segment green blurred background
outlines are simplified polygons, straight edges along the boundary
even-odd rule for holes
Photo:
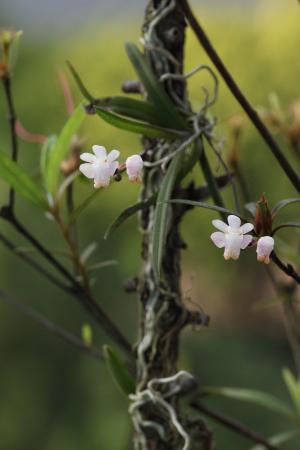
[[[51,335],[10,307],[0,303],[0,450],[130,450],[130,423],[127,413],[128,405],[113,384],[105,367],[83,355]],[[216,215],[198,208],[188,214],[181,230],[189,248],[183,254],[183,292],[195,302],[199,304],[212,319],[208,330],[185,330],[181,351],[181,367],[189,369],[198,376],[203,384],[245,387],[265,390],[289,402],[281,376],[282,366],[294,367],[283,328],[280,305],[265,309],[257,309],[258,302],[274,295],[263,267],[255,262],[254,250],[244,251],[238,263],[224,262],[221,251],[211,244],[209,236],[212,231],[211,220]],[[48,135],[59,132],[67,117],[63,98],[56,72],[58,68],[66,71],[66,58],[73,63],[92,92],[98,96],[118,94],[123,80],[135,77],[124,50],[124,41],[138,41],[144,2],[123,1],[120,5],[113,1],[114,13],[102,0],[89,9],[80,2],[57,5],[50,16],[44,0],[36,10],[34,2],[9,2],[0,1],[1,26],[11,25],[24,30],[17,68],[13,80],[16,109],[23,126],[33,132]],[[199,0],[193,2],[212,40],[235,77],[255,106],[267,105],[269,93],[277,92],[284,110],[294,101],[299,100],[300,48],[299,20],[300,10],[298,1],[256,1],[250,6],[245,2],[213,2],[210,6]],[[94,240],[99,244],[92,261],[116,259],[119,265],[98,271],[94,289],[100,303],[133,342],[136,338],[137,303],[134,295],[125,294],[121,286],[123,281],[137,273],[140,265],[140,241],[136,217],[129,219],[108,242],[102,239],[106,227],[123,208],[135,202],[140,188],[124,180],[103,191],[80,219],[78,225],[81,249]],[[93,328],[95,345],[109,342],[75,301],[64,295],[1,247],[0,252],[0,286],[22,301],[35,307],[58,323],[79,335],[83,323],[88,322]],[[241,149],[242,164],[255,201],[263,190],[272,203],[295,194],[276,162],[253,128],[246,122]],[[81,132],[87,152],[94,143],[121,150],[123,158],[140,150],[140,140],[136,137],[110,127],[94,116],[86,120]],[[250,405],[221,400],[208,402],[267,436],[288,429],[289,425],[282,418]],[[25,224],[52,250],[61,250],[64,245],[55,226],[30,205],[18,198],[17,209]],[[225,139],[225,152],[229,141],[227,119],[241,110],[221,82],[219,100],[212,112],[219,118],[218,136]],[[248,442],[213,424],[218,449],[227,450],[242,450],[252,446]],[[37,180],[40,145],[21,142],[20,162]],[[186,53],[186,71],[208,60],[189,31]],[[209,79],[202,74],[194,77],[190,83],[190,95],[195,108],[203,102],[202,86],[211,87]],[[8,148],[8,133],[3,91],[0,91],[0,149]],[[76,197],[77,203],[93,190],[90,184],[77,182]],[[26,245],[1,221],[1,230],[22,246]],[[7,187],[0,181],[0,200],[2,206],[7,196]],[[285,216],[295,221],[300,211],[292,206]],[[295,243],[296,233],[282,232],[281,238]],[[82,100],[75,85],[68,75],[76,101]],[[286,153],[292,161],[294,156],[285,141],[280,139]],[[228,207],[232,207],[231,192],[229,188],[225,192]],[[300,446],[295,442],[286,449],[296,450]],[[43,3],[47,12],[42,15]],[[202,177],[194,170],[200,182]],[[213,157],[214,168],[218,166]]]

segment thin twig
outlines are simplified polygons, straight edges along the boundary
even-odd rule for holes
[[[1,290],[0,291],[0,300],[14,307],[20,311],[25,315],[41,325],[44,328],[48,331],[58,336],[66,342],[74,346],[84,352],[88,355],[97,360],[103,360],[103,356],[100,350],[95,347],[90,345],[86,345],[80,338],[66,330],[60,326],[54,323],[42,314],[33,308],[18,301],[14,299],[9,295]]]
[[[285,157],[284,154],[279,146],[272,136],[267,128],[261,120],[256,112],[238,86],[214,48],[209,39],[197,20],[190,7],[187,0],[177,0],[198,40],[217,69],[221,75],[231,92],[248,116],[266,143],[284,171],[298,192],[300,192],[300,177],[293,168]]]
[[[11,156],[13,161],[17,161],[18,155],[18,143],[16,131],[16,117],[14,105],[12,92],[11,85],[11,79],[9,75],[2,78],[4,90],[6,98],[8,113],[8,120],[10,128],[11,150]],[[15,200],[15,192],[13,188],[10,188],[9,195],[9,208],[13,211]]]
[[[271,450],[278,450],[278,448],[271,444],[262,436],[256,432],[252,430],[243,424],[227,416],[225,416],[208,408],[202,404],[196,401],[191,402],[191,407],[207,416],[229,429],[243,436],[253,442],[263,445],[266,449]]]
[[[4,236],[3,233],[0,233],[0,240],[7,249],[11,251],[22,260],[28,264],[50,281],[54,285],[70,294],[70,287],[64,284],[57,278],[51,273],[43,267],[43,266],[28,255],[18,250],[18,247],[14,245],[11,241]]]
[[[72,296],[77,298],[81,304],[99,324],[102,328],[113,341],[120,346],[127,355],[132,360],[133,357],[131,345],[129,342],[110,318],[100,306],[91,294],[85,291],[83,287],[72,275],[68,270],[64,268],[56,258],[25,228],[11,212],[4,208],[1,209],[2,213],[1,217],[8,221],[12,226],[38,250],[40,254],[70,282],[71,286],[68,292],[72,294]]]
[[[295,270],[291,264],[285,264],[277,255],[274,251],[273,251],[270,257],[275,264],[287,275],[294,279],[299,285],[300,283],[300,276]]]

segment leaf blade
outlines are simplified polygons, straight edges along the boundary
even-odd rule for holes
[[[173,104],[152,72],[149,66],[144,59],[144,57],[136,45],[128,42],[125,46],[127,54],[137,74],[144,86],[147,92],[149,97],[156,107],[158,116],[165,126],[178,128],[182,130],[188,130],[189,128],[187,123],[176,110]]]
[[[148,207],[155,202],[156,195],[151,196],[148,200],[140,202],[130,206],[124,210],[122,212],[111,224],[107,229],[104,235],[104,239],[107,240],[114,231],[126,220],[134,214],[139,211]]]
[[[66,123],[58,137],[55,145],[50,155],[47,167],[45,176],[46,184],[48,191],[52,194],[54,194],[58,183],[60,164],[63,159],[68,155],[69,149],[72,137],[75,135],[85,116],[85,112],[81,104],[74,110],[74,111]]]
[[[108,345],[103,345],[103,351],[106,362],[113,379],[118,387],[121,391],[127,397],[135,392],[135,383],[129,372],[120,358],[116,352]]]
[[[285,382],[287,388],[289,392],[291,398],[299,414],[300,414],[300,385],[297,381],[293,374],[288,368],[284,368],[282,372],[283,378]]]
[[[4,153],[0,151],[0,177],[4,179],[17,193],[36,205],[41,208],[46,210],[48,209],[48,205],[44,195],[39,187],[31,178],[17,163],[13,161]]]
[[[300,198],[288,198],[290,199],[285,199],[278,202],[274,205],[271,211],[273,218],[278,214],[278,212],[287,206],[291,204],[300,202]]]
[[[271,411],[279,413],[299,423],[299,420],[294,411],[289,408],[285,403],[273,396],[264,392],[254,390],[246,389],[233,388],[221,387],[205,387],[201,389],[204,394],[220,396],[236,400],[244,401],[248,402],[253,403]]]
[[[105,121],[114,127],[134,133],[144,135],[151,137],[166,139],[174,139],[182,137],[182,133],[172,129],[163,128],[153,125],[135,120],[129,119],[108,111],[102,107],[96,106],[95,109],[97,114]]]
[[[179,165],[182,160],[182,155],[178,154],[172,160],[162,181],[161,187],[158,194],[156,207],[155,210],[153,222],[153,237],[152,258],[152,262],[154,273],[157,279],[159,279],[161,266],[163,255],[163,250],[167,229],[167,219],[169,206],[168,202],[171,196],[179,169]]]

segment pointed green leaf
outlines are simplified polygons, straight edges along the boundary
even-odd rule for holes
[[[43,144],[42,146],[40,158],[40,168],[43,179],[45,180],[50,155],[52,151],[56,144],[57,139],[57,135],[50,135]]]
[[[163,127],[166,125],[159,118],[157,114],[156,109],[152,103],[145,101],[134,99],[127,97],[115,96],[117,97],[110,97],[97,100],[93,103],[94,107],[99,106],[106,110],[128,117],[144,122],[155,125]]]
[[[46,210],[48,207],[44,194],[40,188],[32,179],[18,164],[13,161],[4,153],[0,151],[0,177],[7,183],[20,195],[33,203],[37,206]]]
[[[280,201],[274,205],[271,212],[273,217],[274,218],[278,213],[281,210],[287,206],[295,203],[300,202],[300,198],[291,198],[289,199],[285,199]]]
[[[290,431],[284,432],[271,437],[268,440],[269,444],[273,445],[278,447],[293,439],[298,435],[299,435],[299,430],[292,430]],[[264,450],[267,448],[263,445],[256,445],[249,450]]]
[[[139,50],[137,46],[131,43],[127,43],[125,47],[128,55],[140,80],[143,84],[147,92],[150,99],[153,103],[156,109],[158,116],[164,125],[171,128],[175,127],[181,130],[188,130],[189,126],[185,120],[176,110],[174,106],[150,68],[141,52]]]
[[[196,207],[200,207],[206,209],[213,210],[217,212],[221,212],[230,215],[235,215],[239,217],[239,218],[247,223],[247,219],[242,216],[238,212],[230,210],[214,205],[196,201],[180,199],[173,199],[169,201],[169,203],[173,203],[184,204]]]
[[[213,395],[226,397],[231,399],[249,402],[260,406],[271,411],[281,414],[288,417],[291,420],[295,421],[299,424],[299,419],[292,409],[283,402],[275,397],[267,393],[259,391],[254,390],[234,388],[220,387],[205,387],[201,389],[203,394]]]
[[[280,229],[287,228],[300,228],[300,222],[289,222],[281,224],[272,230],[272,236],[276,234]]]
[[[156,277],[159,279],[161,266],[164,250],[167,230],[168,214],[169,205],[168,205],[176,180],[182,159],[182,154],[177,154],[172,160],[162,181],[160,190],[158,194],[153,223],[153,236],[152,259],[153,269]]]
[[[127,397],[135,392],[135,382],[125,365],[122,361],[117,353],[108,345],[103,345],[103,351],[106,362],[113,379],[123,394],[124,393]]]
[[[300,384],[289,369],[288,368],[284,368],[282,373],[283,375],[284,380],[292,400],[293,401],[298,412],[300,415]]]
[[[145,135],[151,137],[166,139],[175,139],[182,138],[183,134],[179,131],[171,129],[163,128],[123,117],[114,113],[110,112],[99,106],[95,106],[96,113],[105,121],[111,125],[117,128],[122,129],[134,133]]]
[[[66,61],[67,64],[71,73],[72,74],[77,85],[80,91],[84,98],[91,102],[94,101],[94,98],[90,93],[85,86],[78,73],[73,66],[70,61]]]
[[[157,195],[153,196],[146,201],[144,201],[134,204],[122,211],[122,212],[113,222],[108,228],[105,233],[104,235],[104,239],[107,240],[110,236],[112,232],[116,229],[126,220],[134,214],[139,211],[148,207],[155,202],[156,196]]]
[[[56,143],[50,154],[45,176],[47,189],[51,194],[55,194],[58,182],[60,171],[60,165],[63,159],[67,156],[70,149],[70,145],[73,137],[78,130],[85,116],[85,112],[81,104],[74,111],[66,123],[57,139]]]

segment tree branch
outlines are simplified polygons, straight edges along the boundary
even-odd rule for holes
[[[11,87],[11,79],[9,75],[2,77],[4,90],[6,98],[7,105],[8,111],[8,120],[10,128],[11,146],[11,155],[13,161],[17,161],[18,153],[18,143],[16,131],[16,117],[13,99]],[[15,197],[15,192],[13,188],[10,188],[9,195],[9,207],[12,211],[14,207]]]
[[[237,84],[219,56],[203,29],[197,20],[190,7],[187,0],[177,0],[198,40],[217,69],[231,92],[248,116],[251,121],[258,131],[263,139],[266,143],[284,171],[298,192],[300,192],[300,177],[292,167],[285,157],[283,152],[266,127]]]
[[[77,298],[81,304],[88,312],[99,324],[109,337],[118,345],[119,345],[131,360],[133,356],[131,345],[129,342],[110,318],[100,306],[91,294],[85,291],[83,287],[60,263],[17,219],[9,208],[7,206],[6,208],[2,208],[0,216],[9,222],[16,230],[21,235],[29,241],[49,263],[63,275],[71,284],[71,285],[67,292],[72,294],[72,296]]]
[[[17,301],[10,296],[6,293],[0,290],[0,300],[14,307],[20,311],[26,316],[30,318],[34,321],[38,323],[44,328],[51,333],[56,335],[66,342],[74,346],[93,358],[101,361],[103,360],[103,356],[100,350],[93,346],[89,346],[84,343],[81,339],[74,335],[69,332],[60,326],[54,323],[33,308],[27,305],[21,303]]]
[[[295,270],[291,264],[286,264],[282,261],[281,260],[274,251],[273,251],[270,257],[272,260],[278,267],[281,270],[287,275],[294,279],[299,285],[300,283],[300,276]]]
[[[193,401],[190,405],[192,408],[202,413],[208,417],[219,423],[225,427],[243,436],[253,442],[263,445],[266,449],[271,450],[278,450],[278,448],[269,443],[264,437],[234,419],[228,417],[216,412],[196,401]]]
[[[37,263],[34,259],[27,255],[19,251],[17,247],[8,239],[0,232],[0,240],[6,248],[12,252],[22,260],[28,264],[50,281],[54,285],[70,294],[70,287],[64,284],[57,278],[44,268],[41,264]]]

